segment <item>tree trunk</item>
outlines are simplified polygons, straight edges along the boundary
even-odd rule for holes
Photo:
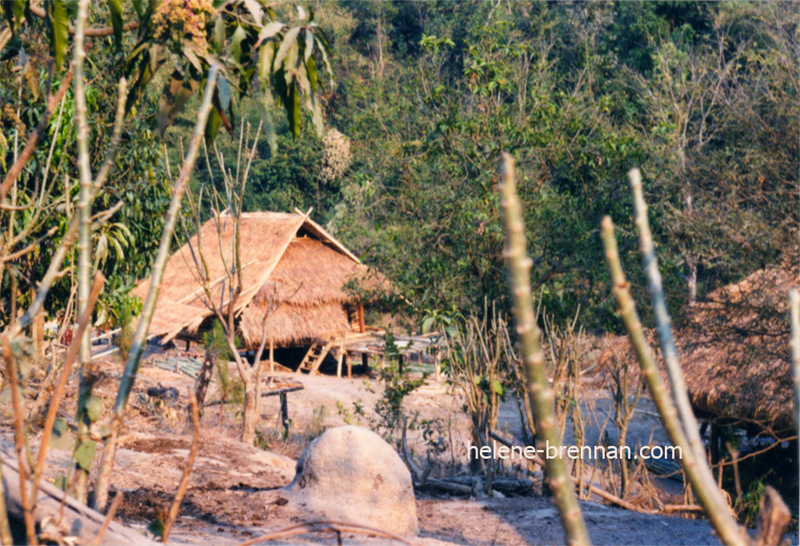
[[[243,379],[245,390],[245,398],[242,435],[242,442],[252,445],[254,444],[256,427],[260,417],[261,399],[261,392],[262,366],[257,361],[248,375],[249,377]]]
[[[253,445],[255,436],[255,430],[257,422],[257,408],[258,396],[256,392],[256,382],[252,380],[244,380],[245,390],[245,398],[243,418],[243,425],[241,441],[249,445]]]

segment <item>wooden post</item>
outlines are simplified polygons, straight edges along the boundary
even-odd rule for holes
[[[369,359],[368,361],[369,355],[366,353],[362,353],[362,358],[363,374],[368,375],[369,373]]]
[[[345,353],[344,357],[346,361],[348,373],[348,378],[352,378],[352,355],[346,354]]]
[[[711,463],[712,465],[718,463],[720,458],[719,449],[719,428],[714,422],[710,422],[710,440],[709,444]]]
[[[270,337],[269,356],[269,362],[270,360],[269,368],[269,372],[272,373],[274,372],[274,342],[272,337]]]
[[[344,336],[342,340],[337,357],[337,378],[341,378],[343,358],[344,356]]]
[[[361,333],[365,333],[366,331],[365,321],[364,314],[364,308],[362,303],[359,303],[358,312],[359,328],[359,332]]]
[[[398,365],[398,371],[401,376],[403,374],[404,362],[403,355],[402,352],[399,356]]]

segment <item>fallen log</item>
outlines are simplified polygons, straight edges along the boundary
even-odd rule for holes
[[[75,537],[79,543],[93,543],[103,527],[105,516],[91,509],[68,496],[58,488],[46,482],[42,482],[37,493],[35,515],[37,527],[41,529],[46,527],[48,536],[52,540],[53,532],[57,531],[64,537]],[[0,463],[2,467],[3,489],[6,495],[6,506],[15,543],[25,542],[25,532],[22,502],[20,491],[19,467],[16,457],[10,449],[0,445]],[[155,544],[140,533],[115,522],[111,522],[102,535],[99,544]],[[64,502],[63,515],[57,528],[52,525],[58,520],[62,502]]]

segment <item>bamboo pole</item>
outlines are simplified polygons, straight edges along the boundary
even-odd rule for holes
[[[84,67],[85,56],[84,37],[88,16],[89,0],[80,0],[78,4],[73,63],[75,73],[73,82],[76,118],[77,122],[76,133],[79,178],[80,184],[78,250],[78,268],[77,272],[78,290],[78,317],[86,315],[91,287],[91,255],[92,251],[91,224],[93,193],[88,141],[90,137],[88,124]],[[91,392],[91,383],[87,379],[87,367],[90,356],[90,327],[83,331],[80,341],[79,360],[81,364],[77,412],[76,419],[78,426],[75,448],[76,452],[87,443],[89,432],[89,424],[86,418],[86,402]],[[76,462],[74,481],[74,492],[76,499],[83,503],[87,502],[88,470]]]
[[[525,372],[538,432],[537,438],[538,448],[543,448],[547,445],[556,446],[560,444],[555,425],[554,392],[548,385],[544,364],[544,357],[541,346],[541,332],[534,319],[530,281],[531,260],[527,255],[522,209],[516,191],[516,177],[514,160],[508,153],[504,153],[501,170],[502,182],[500,186],[503,224],[506,234],[504,254],[509,272],[513,299],[513,310],[520,342],[521,355],[525,364]],[[546,458],[545,465],[549,484],[554,494],[554,501],[559,512],[568,544],[589,544],[589,537],[564,459],[558,458]]]
[[[672,444],[681,448],[681,462],[691,484],[715,529],[725,544],[746,544],[747,540],[741,529],[736,523],[713,478],[704,458],[698,459],[691,448],[683,428],[680,423],[676,409],[659,374],[653,354],[645,338],[635,305],[622,269],[612,223],[610,217],[604,217],[601,226],[601,234],[618,309],[655,403]]]
[[[197,158],[200,144],[205,132],[205,127],[212,105],[212,99],[220,67],[214,63],[209,70],[207,81],[189,149],[174,187],[173,194],[166,217],[158,252],[153,268],[150,286],[126,363],[114,407],[111,438],[106,445],[96,487],[96,508],[102,511],[107,503],[109,481],[113,466],[116,444],[122,424],[122,420],[144,349],[166,263],[169,256],[172,237],[180,210],[181,201]]]
[[[679,363],[671,328],[671,319],[667,310],[662,281],[655,252],[653,240],[647,215],[647,206],[644,200],[640,173],[638,169],[632,169],[629,173],[629,177],[634,199],[635,223],[639,234],[640,250],[647,279],[662,352],[681,424],[696,458],[703,459],[706,455],[699,433],[699,427],[691,407],[686,386]]]

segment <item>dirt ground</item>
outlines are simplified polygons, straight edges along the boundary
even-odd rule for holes
[[[327,376],[310,376],[285,372],[273,374],[280,379],[301,381],[305,389],[289,394],[290,435],[283,440],[278,396],[264,398],[260,435],[265,450],[237,442],[240,419],[236,405],[210,405],[205,408],[200,431],[200,449],[178,520],[170,536],[171,542],[191,544],[236,544],[304,521],[305,516],[293,511],[282,496],[282,489],[294,476],[295,461],[308,441],[325,428],[347,423],[369,425],[375,422],[374,406],[381,393],[380,382],[362,377],[350,379]],[[195,380],[185,375],[153,367],[148,361],[143,365],[132,396],[127,427],[117,454],[111,492],[125,495],[116,519],[144,532],[149,522],[165,515],[172,500],[188,456],[193,434],[184,409]],[[420,531],[416,544],[557,544],[565,542],[558,515],[549,499],[539,496],[473,499],[418,495],[417,503]],[[597,544],[712,544],[717,542],[706,520],[635,513],[594,502],[581,503],[592,541]],[[450,447],[440,455],[440,472],[464,472],[469,439],[468,425],[459,401],[447,385],[430,380],[407,397],[405,409],[411,415],[419,411],[419,419],[438,418],[438,431]],[[628,436],[631,443],[666,442],[646,400],[642,402],[640,417]],[[101,366],[108,379],[100,382],[94,391],[111,406],[120,362],[108,361]],[[517,435],[520,424],[515,404],[508,400],[501,409],[499,427],[510,436]],[[53,480],[69,466],[70,452],[51,448],[46,475]],[[145,394],[149,386],[175,387],[181,395],[175,404],[149,399]],[[422,459],[426,442],[419,430],[408,435],[411,449]],[[334,534],[306,534],[288,542],[335,542]],[[67,415],[74,415],[76,385],[72,383],[63,407]],[[346,535],[346,543],[383,543],[385,539]],[[610,408],[602,396],[594,406],[601,417]],[[11,440],[7,419],[0,430],[0,439]],[[213,383],[206,400],[212,402],[220,397]],[[601,434],[600,427],[587,428],[587,437]],[[672,490],[663,493],[681,495],[680,484]],[[568,442],[573,432],[568,428],[566,436]],[[35,448],[39,437],[30,438]]]

